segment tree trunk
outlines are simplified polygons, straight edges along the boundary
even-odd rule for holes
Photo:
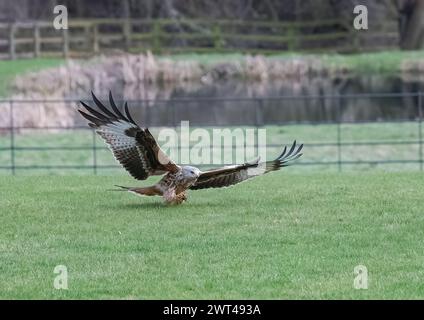
[[[402,49],[409,50],[419,49],[424,47],[424,1],[420,0],[415,1],[415,5],[401,12],[402,16],[401,27],[403,23],[403,26],[401,32],[401,45]]]

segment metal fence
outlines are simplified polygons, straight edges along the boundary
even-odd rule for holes
[[[251,118],[245,125],[256,128],[275,126],[286,128],[295,127],[299,125],[306,127],[334,126],[334,136],[330,139],[313,139],[305,142],[305,150],[317,150],[332,147],[335,151],[334,159],[329,160],[309,159],[305,156],[298,166],[327,166],[341,171],[346,167],[354,165],[414,165],[417,170],[423,171],[423,100],[424,92],[411,93],[327,95],[248,98],[210,98],[159,100],[129,100],[130,105],[138,105],[143,115],[143,126],[164,126],[177,127],[181,120],[192,120],[185,118],[190,109],[190,104],[213,108],[213,104],[223,104],[230,105],[234,108],[249,105],[250,113],[246,111],[241,121]],[[41,170],[48,173],[53,169],[63,172],[74,170],[84,170],[96,175],[100,170],[122,168],[117,164],[105,164],[98,161],[100,152],[107,149],[105,145],[98,143],[98,138],[93,130],[81,122],[81,125],[21,125],[17,120],[22,117],[22,105],[31,106],[35,104],[64,104],[68,107],[75,106],[79,99],[65,99],[63,100],[0,100],[0,105],[7,106],[9,118],[8,125],[0,125],[0,172],[14,174],[31,170]],[[343,116],[345,112],[343,101],[348,101],[353,99],[396,99],[401,102],[408,98],[412,107],[405,116],[383,119],[364,118],[356,119],[345,119]],[[401,123],[406,124],[413,134],[402,138],[377,139],[370,137],[366,139],[349,139],[342,134],[345,125],[384,124],[392,124],[396,126]],[[391,147],[402,146],[417,147],[404,158],[385,157],[377,160],[361,159],[346,159],[342,155],[345,148],[382,147]],[[46,145],[36,140],[22,144],[18,141],[20,137],[29,137],[24,131],[31,131],[31,136],[37,136],[37,132],[47,132],[53,130],[71,132],[82,131],[89,134],[91,138],[82,145],[71,145],[59,140],[57,145]],[[90,163],[74,163],[70,164],[50,163],[49,159],[45,160],[41,159],[39,164],[21,164],[25,153],[50,152],[79,152],[90,155]],[[314,119],[303,116],[284,120],[287,109],[292,108],[295,101],[303,101],[307,106],[312,101],[330,101],[330,108],[326,111],[327,117],[318,117]],[[194,127],[210,126],[211,124],[203,118],[194,123]],[[275,115],[267,116],[267,107],[272,102]],[[52,134],[41,139],[56,140],[58,135]],[[269,148],[281,148],[281,143],[270,143]],[[178,112],[179,105],[183,105],[185,112]],[[168,110],[168,114],[163,118],[164,110]],[[220,115],[225,118],[225,109]],[[304,140],[300,133],[297,139]],[[383,103],[380,107],[384,109],[387,105]],[[215,126],[226,126],[221,122]],[[402,110],[402,105],[398,105],[397,109]],[[165,106],[161,110],[160,104]]]

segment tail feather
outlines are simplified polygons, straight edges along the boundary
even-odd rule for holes
[[[116,187],[121,188],[119,189],[110,189],[107,191],[129,191],[133,188],[117,185],[113,185]]]
[[[141,195],[153,196],[156,195],[162,195],[162,193],[156,186],[142,187],[127,187],[118,185],[114,185],[119,188],[121,189],[112,189],[109,191],[126,191],[135,193]]]
[[[117,190],[123,190],[121,189],[125,190],[129,190],[132,189],[132,188],[124,186],[116,185],[113,186],[117,187],[122,188]]]

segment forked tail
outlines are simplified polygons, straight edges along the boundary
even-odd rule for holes
[[[118,189],[111,189],[108,191],[131,191],[129,190],[133,188],[118,185],[114,185],[114,186],[120,188]]]
[[[113,189],[110,191],[125,191],[135,193],[139,195],[153,196],[158,195],[162,195],[162,193],[156,186],[140,187],[127,187],[118,185],[114,185],[119,188],[121,189]]]

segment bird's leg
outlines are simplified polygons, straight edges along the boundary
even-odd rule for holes
[[[188,196],[186,191],[184,191],[182,192],[177,195],[176,196],[176,202],[177,200],[179,204],[182,203],[188,199]]]
[[[184,191],[177,194],[176,193],[174,188],[170,188],[164,192],[163,196],[166,203],[169,204],[175,205],[180,204],[187,200],[187,193]]]

